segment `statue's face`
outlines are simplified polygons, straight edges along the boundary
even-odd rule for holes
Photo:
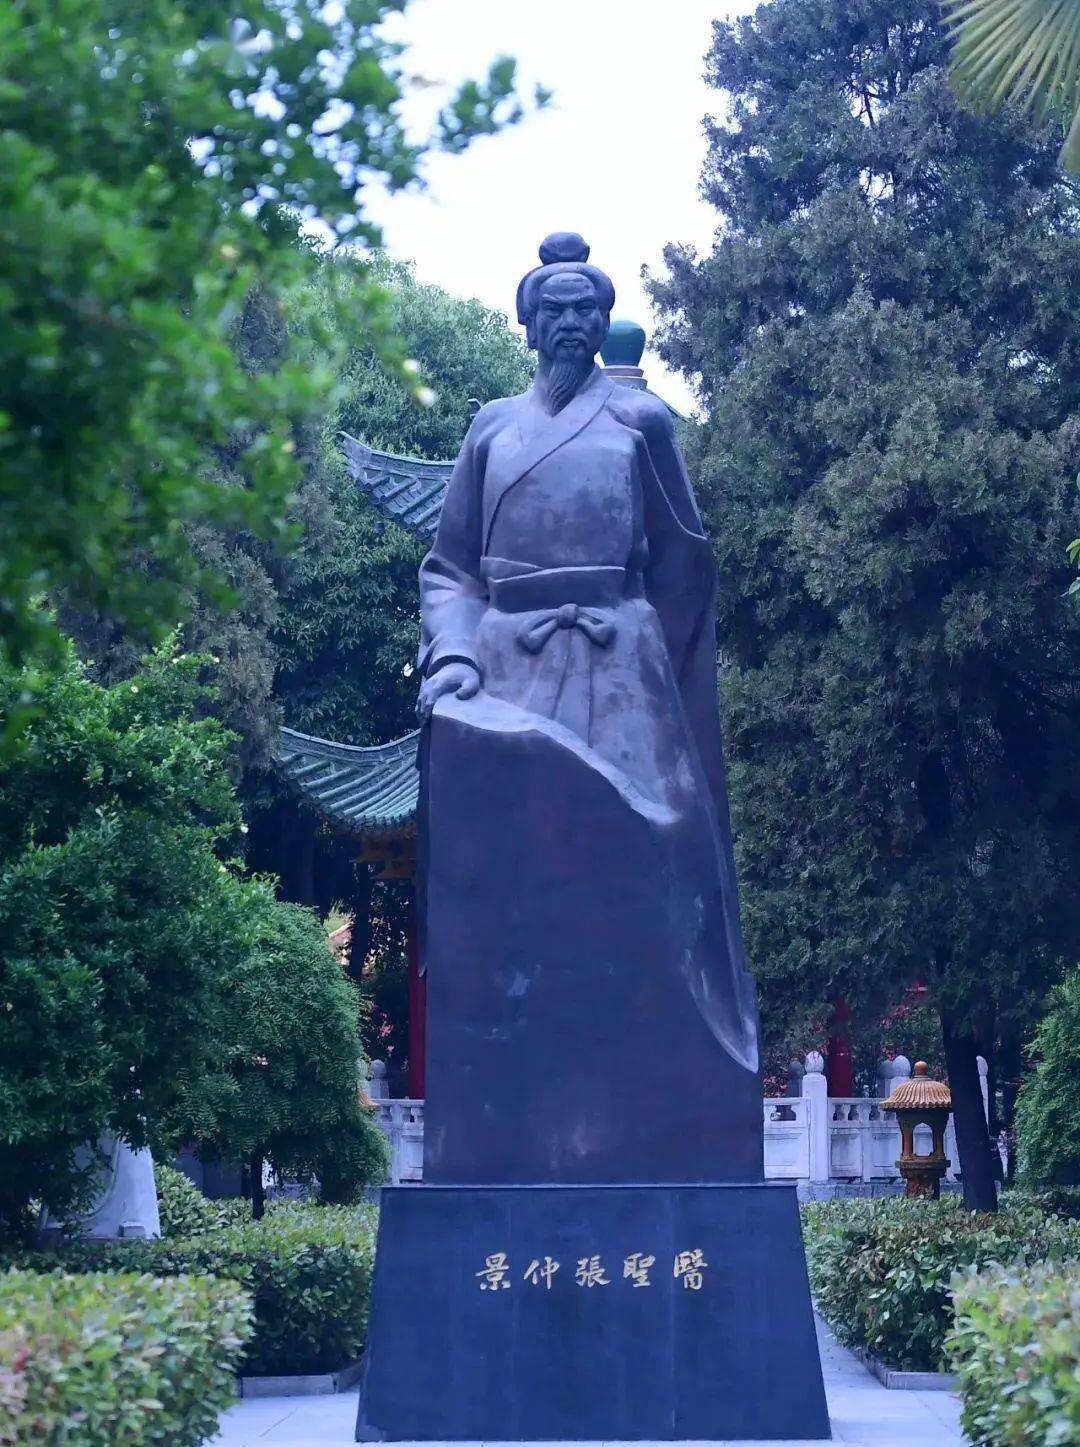
[[[598,351],[607,333],[608,317],[598,304],[593,284],[587,276],[565,272],[548,279],[541,288],[534,313],[531,338],[539,353],[550,361],[565,359],[591,360]]]

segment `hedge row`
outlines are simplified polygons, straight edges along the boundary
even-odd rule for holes
[[[373,1206],[340,1208],[292,1205],[272,1211],[260,1222],[248,1222],[188,1238],[108,1243],[76,1243],[60,1249],[53,1260],[68,1270],[134,1270],[158,1276],[207,1275],[234,1282],[252,1294],[254,1309],[254,1333],[239,1368],[245,1374],[313,1373],[333,1370],[359,1355],[366,1331],[377,1217]]]
[[[1071,1447],[1080,1441],[1080,1275],[1074,1267],[1063,1271],[1041,1266],[1019,1271],[997,1269],[955,1280],[955,1326],[948,1340],[951,1360],[959,1376],[964,1403],[963,1426],[975,1447]]]
[[[58,1271],[42,1274],[13,1270],[0,1275],[0,1444],[46,1443],[56,1447],[195,1447],[216,1430],[219,1414],[234,1397],[234,1374],[251,1326],[247,1294],[232,1283],[200,1277],[178,1277],[167,1282],[132,1273],[73,1275]]]
[[[1080,1257],[1080,1222],[1047,1215],[1038,1202],[1016,1193],[995,1216],[967,1212],[955,1198],[922,1202],[893,1198],[822,1203],[805,1208],[803,1219],[810,1279],[817,1306],[841,1342],[870,1351],[894,1368],[912,1370],[945,1370],[945,1340],[953,1322],[952,1279],[955,1271],[1059,1261]]]

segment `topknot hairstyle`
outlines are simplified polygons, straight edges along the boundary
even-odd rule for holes
[[[571,232],[554,232],[545,238],[539,248],[541,265],[528,272],[517,287],[516,308],[518,323],[527,327],[534,312],[540,287],[552,276],[562,273],[575,273],[587,276],[594,286],[601,308],[609,314],[615,303],[615,290],[610,278],[598,268],[587,264],[590,251],[589,246],[579,234]]]

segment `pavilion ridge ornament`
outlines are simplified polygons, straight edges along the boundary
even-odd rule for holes
[[[432,547],[421,567],[419,871],[421,959],[429,1000],[423,1185],[384,1190],[358,1440],[812,1439],[829,1436],[794,1190],[765,1185],[756,1003],[741,938],[717,701],[714,564],[667,408],[646,389],[610,378],[594,361],[607,336],[615,289],[576,233],[553,233],[517,291],[517,312],[539,365],[527,392],[486,404],[475,416],[447,486]],[[776,1392],[768,1365],[785,1359],[784,1392]]]
[[[901,1154],[897,1161],[897,1166],[906,1183],[905,1196],[939,1198],[940,1183],[949,1165],[944,1146],[944,1139],[952,1104],[948,1086],[929,1078],[927,1064],[921,1061],[916,1063],[911,1078],[897,1085],[883,1107],[886,1112],[895,1113],[901,1133]],[[928,1126],[932,1134],[932,1148],[928,1154],[917,1153],[915,1146],[915,1130],[920,1125]]]

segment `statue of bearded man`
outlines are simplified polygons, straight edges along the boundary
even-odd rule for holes
[[[539,362],[529,391],[485,405],[472,422],[449,485],[434,546],[421,568],[422,622],[420,716],[426,722],[421,807],[422,950],[429,990],[425,1172],[426,1182],[754,1181],[763,1178],[756,1011],[742,946],[717,712],[714,565],[667,409],[653,394],[617,385],[594,362],[609,325],[615,290],[576,234],[550,236],[518,292],[518,312]]]

